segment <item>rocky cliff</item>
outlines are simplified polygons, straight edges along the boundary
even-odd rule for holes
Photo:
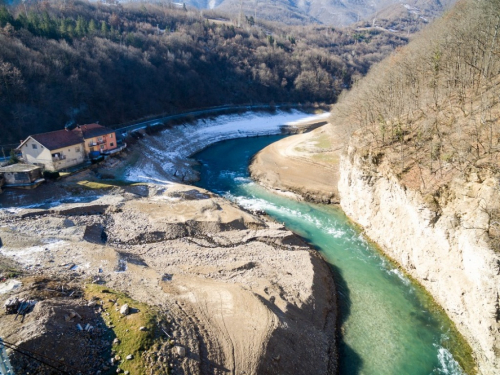
[[[341,197],[341,206],[348,216],[361,225],[368,236],[382,247],[385,253],[399,263],[406,271],[423,285],[444,309],[470,344],[475,354],[481,374],[498,374],[500,370],[500,309],[499,305],[500,283],[500,254],[492,249],[490,237],[493,223],[493,204],[498,203],[500,196],[499,181],[493,177],[471,174],[465,178],[456,179],[434,196],[423,196],[419,192],[405,188],[383,162],[377,165],[377,160],[364,150],[357,150],[354,138],[341,160],[338,190]]]

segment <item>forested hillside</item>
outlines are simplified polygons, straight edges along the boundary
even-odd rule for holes
[[[396,47],[405,43],[406,39],[378,30],[359,32],[312,26],[303,28],[279,27],[272,24],[256,24],[249,18],[239,29],[229,21],[208,20],[198,13],[162,4],[157,5],[139,4],[111,5],[68,0],[63,2],[38,2],[20,5],[16,8],[0,7],[0,123],[4,130],[0,135],[0,144],[13,143],[31,133],[58,129],[71,119],[80,123],[95,121],[110,125],[164,112],[230,103],[310,102],[317,101],[332,103],[343,89],[350,86],[353,75],[365,74],[372,63],[380,60]]]
[[[417,39],[372,69],[367,77],[342,98],[333,111],[332,120],[349,135],[355,132],[366,149],[366,156],[378,164],[386,161],[406,186],[417,189],[427,194],[436,194],[456,176],[481,179],[500,172],[500,107],[499,103],[500,65],[500,0],[465,0],[460,2],[442,19],[434,24]]]

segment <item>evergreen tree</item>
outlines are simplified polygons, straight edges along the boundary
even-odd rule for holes
[[[105,21],[103,21],[105,20],[101,21],[101,32],[103,36],[106,36],[109,31],[108,27]]]
[[[78,36],[82,36],[86,35],[87,31],[87,23],[85,19],[81,16],[78,16],[75,28],[75,32]]]
[[[1,6],[0,9],[0,27],[4,27],[7,23],[13,24],[14,22],[14,20],[12,16],[8,10],[5,6]]]
[[[91,19],[88,26],[88,32],[91,34],[95,34],[97,30],[97,26],[95,20],[93,19]]]

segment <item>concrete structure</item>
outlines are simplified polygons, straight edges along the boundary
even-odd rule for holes
[[[22,156],[25,163],[33,164],[41,166],[50,171],[56,171],[71,167],[80,164],[84,162],[86,157],[83,142],[80,136],[75,132],[68,130],[57,131],[33,135],[28,137],[18,148],[22,153]]]
[[[4,186],[7,187],[30,188],[35,188],[45,180],[42,176],[42,169],[41,167],[29,164],[15,164],[3,167],[0,167],[0,175],[2,175],[4,180]]]

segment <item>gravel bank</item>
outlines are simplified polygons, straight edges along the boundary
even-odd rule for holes
[[[312,373],[334,373],[336,367],[334,333],[336,309],[333,280],[326,264],[296,236],[281,225],[240,209],[235,205],[204,190],[184,185],[157,186],[151,184],[119,188],[105,192],[96,191],[91,202],[64,203],[48,208],[27,208],[0,212],[1,255],[16,260],[28,274],[53,278],[70,278],[74,284],[94,281],[127,293],[132,298],[155,307],[174,322],[168,332],[176,344],[186,349],[186,355],[181,357],[170,351],[164,357],[172,361],[173,373],[202,374]],[[52,340],[51,332],[28,313],[25,323],[11,322],[12,315],[0,315],[0,331],[5,340],[30,347],[29,340]],[[22,324],[28,324],[37,335],[23,335]],[[82,373],[95,373],[95,368],[82,367]],[[14,329],[1,329],[2,324],[11,324]],[[58,338],[59,345],[67,345],[63,336]]]

